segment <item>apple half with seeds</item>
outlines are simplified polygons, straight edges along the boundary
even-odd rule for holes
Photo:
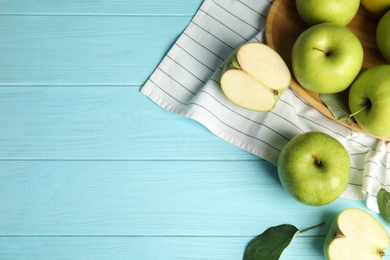
[[[250,42],[242,45],[230,54],[224,65],[220,81],[221,88],[226,97],[238,106],[251,110],[258,111],[268,111],[272,110],[279,99],[283,91],[289,87],[291,80],[291,74],[285,62],[277,52],[265,44],[257,42]]]
[[[324,243],[324,252],[326,259],[335,260],[343,259],[364,260],[378,260],[382,259],[385,250],[389,245],[389,237],[386,230],[379,221],[366,211],[356,208],[348,208],[339,213],[333,221]]]

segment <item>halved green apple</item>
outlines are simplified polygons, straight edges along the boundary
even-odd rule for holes
[[[337,260],[342,259],[365,260],[378,260],[382,259],[385,250],[389,245],[389,237],[386,230],[377,219],[367,212],[363,210],[355,208],[350,208],[341,212],[334,220],[326,237],[324,245],[324,252],[326,259],[333,259]]]
[[[220,81],[221,87],[223,92],[227,98],[237,105],[250,110],[261,111],[267,111],[272,110],[279,99],[283,91],[288,88],[291,81],[291,74],[285,62],[277,52],[265,44],[257,42],[251,42],[242,45],[229,56],[224,65],[222,75]]]

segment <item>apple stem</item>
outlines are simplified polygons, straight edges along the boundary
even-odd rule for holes
[[[364,106],[358,110],[354,112],[347,116],[350,118],[354,116],[359,113],[365,109],[366,109],[370,106],[366,105]]]
[[[326,222],[322,222],[322,223],[316,225],[305,229],[304,230],[300,230],[299,233],[303,233],[307,231],[311,230],[315,228],[317,228],[326,224]]]
[[[314,158],[317,165],[321,165],[321,160],[317,157],[319,156],[313,155],[312,154],[312,158]]]
[[[329,51],[325,51],[321,49],[314,47],[313,46],[313,50],[316,50],[322,52],[327,56],[331,55],[330,54],[330,52]]]

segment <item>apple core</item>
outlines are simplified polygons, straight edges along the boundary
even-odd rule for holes
[[[225,63],[220,81],[221,88],[226,97],[238,106],[251,110],[258,111],[267,111],[271,110],[279,99],[284,90],[289,87],[291,80],[291,74],[286,64],[279,54],[268,46],[258,42],[251,42],[241,46],[231,54]]]

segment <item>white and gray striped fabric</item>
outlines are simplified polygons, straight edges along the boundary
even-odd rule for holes
[[[254,112],[239,107],[231,103],[222,93],[219,84],[219,79],[223,63],[230,53],[240,45],[249,41],[265,42],[263,31],[269,9],[273,1],[268,0],[205,0],[186,29],[178,39],[142,88],[141,92],[165,110],[191,118],[201,123],[217,136],[228,142],[275,164],[280,153],[285,144],[295,136],[308,131],[319,131],[324,132],[338,139],[349,151],[351,159],[351,175],[349,185],[342,197],[351,199],[360,200],[366,199],[366,203],[369,209],[378,212],[376,193],[380,187],[377,177],[385,186],[390,184],[390,148],[390,144],[355,132],[325,117],[300,98],[296,93],[289,89],[283,93],[281,99],[273,110],[269,112]]]

